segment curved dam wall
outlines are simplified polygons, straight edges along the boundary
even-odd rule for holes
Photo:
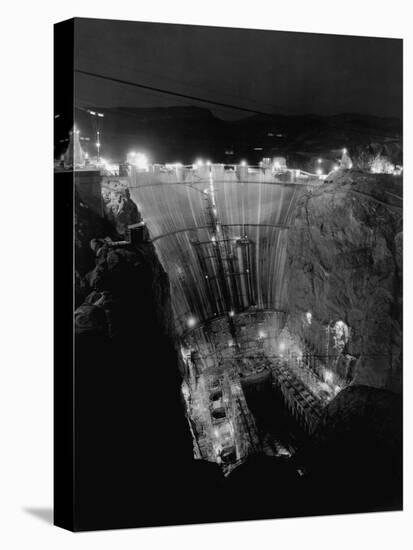
[[[250,309],[284,309],[287,305],[284,288],[287,236],[297,199],[305,189],[305,185],[280,181],[273,174],[263,171],[250,171],[246,168],[238,170],[225,170],[222,165],[192,169],[178,169],[167,172],[133,172],[129,181],[131,197],[136,202],[156,248],[159,257],[170,278],[173,309],[180,334],[189,328],[231,311],[238,312]]]

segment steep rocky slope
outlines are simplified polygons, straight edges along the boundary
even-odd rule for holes
[[[402,341],[402,178],[389,175],[367,174],[351,170],[337,172],[320,186],[305,194],[298,205],[294,225],[289,232],[287,251],[288,258],[286,276],[291,328],[319,354],[335,353],[355,357],[355,364],[350,377],[354,383],[395,390],[400,390]],[[339,337],[334,331],[338,320],[348,333],[340,344]],[[339,369],[339,360],[332,366]]]
[[[104,239],[115,242],[125,239],[128,225],[137,223],[142,220],[136,204],[130,198],[128,189],[123,185],[114,183],[115,184],[106,184],[102,191],[104,217],[100,215],[81,198],[76,188],[75,195],[75,253],[76,257],[75,274],[76,305],[80,305],[93,287],[89,279],[90,275],[96,264],[96,247],[97,243],[93,244],[96,239]]]
[[[141,216],[136,205],[130,197],[129,189],[124,185],[116,181],[106,183],[102,193],[104,202],[105,214],[106,219],[113,225],[119,235],[125,236],[127,230],[127,226],[138,223],[142,220]]]

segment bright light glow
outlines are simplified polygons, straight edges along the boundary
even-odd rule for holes
[[[211,239],[212,242],[216,242],[216,240],[215,236],[212,236]]]
[[[187,325],[189,328],[193,328],[196,324],[196,319],[193,317],[189,317],[187,320]]]
[[[324,381],[328,384],[332,384],[333,382],[334,377],[332,371],[325,369],[324,374],[323,372]]]
[[[279,350],[282,351],[284,351],[286,347],[285,342],[280,342],[279,346]]]
[[[334,165],[333,168],[334,171],[337,171],[338,170],[338,166],[336,165]]]
[[[137,168],[143,170],[147,170],[148,168],[148,160],[146,156],[142,153],[137,153],[136,157],[135,158],[135,164]]]
[[[207,160],[209,161],[206,161],[206,165],[209,166],[211,165],[211,161]]]
[[[106,162],[105,167],[104,165],[105,170],[113,174],[118,173],[119,169],[119,164],[117,164]]]
[[[93,115],[96,115],[96,112],[91,110],[89,110],[89,113]]]
[[[99,160],[99,164],[102,168],[108,172],[117,172],[119,169],[119,165],[117,164],[112,163],[101,157]]]
[[[277,161],[275,162],[274,162],[273,166],[275,169],[279,169],[281,166],[279,162]]]
[[[88,159],[89,157],[89,155],[86,151],[85,153],[85,159]]]
[[[244,160],[242,160],[240,164],[240,165],[245,167],[246,165],[247,167],[247,162]]]
[[[322,160],[320,157],[317,162],[320,163],[322,162]]]
[[[189,399],[190,395],[190,391],[188,386],[186,382],[184,380],[181,387],[182,393],[186,401]],[[185,360],[185,355],[184,358]]]
[[[229,315],[230,317],[234,317],[234,312],[232,309],[230,312],[229,310]]]
[[[347,154],[347,149],[345,148],[343,148],[342,152],[344,153],[342,154]]]
[[[372,173],[379,173],[394,174],[396,169],[393,163],[391,163],[389,159],[383,156],[379,155],[374,159],[371,165],[371,169],[370,169]]]
[[[340,320],[335,323],[333,330],[333,335],[335,348],[340,352],[342,352],[345,346],[349,339],[350,335],[350,330],[346,323]]]
[[[322,174],[322,170],[321,169],[317,169],[316,174],[319,176],[323,175]]]
[[[137,169],[147,171],[149,167],[149,163],[147,158],[145,154],[133,151],[127,154],[127,162],[130,164],[134,165]]]
[[[266,338],[266,333],[264,331],[260,330],[258,335],[260,339]]]
[[[306,315],[306,319],[308,324],[311,324],[312,322],[312,314],[311,312],[307,312]]]

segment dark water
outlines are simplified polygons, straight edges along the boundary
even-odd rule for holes
[[[307,437],[285,406],[280,393],[272,386],[270,376],[265,381],[257,384],[245,382],[242,385],[247,404],[254,417],[258,430],[261,441],[272,441],[276,444],[279,443],[287,449],[293,452],[307,441]]]

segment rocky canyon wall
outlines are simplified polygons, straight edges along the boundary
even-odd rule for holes
[[[399,391],[401,386],[402,322],[402,178],[391,175],[368,174],[352,170],[340,171],[328,177],[322,185],[306,193],[299,201],[293,226],[289,232],[287,248],[286,285],[290,313],[289,324],[291,329],[309,349],[320,356],[337,355],[336,359],[329,362],[329,366],[349,382]],[[347,371],[343,372],[343,363],[347,364]],[[350,373],[348,368],[349,360],[352,364]]]

